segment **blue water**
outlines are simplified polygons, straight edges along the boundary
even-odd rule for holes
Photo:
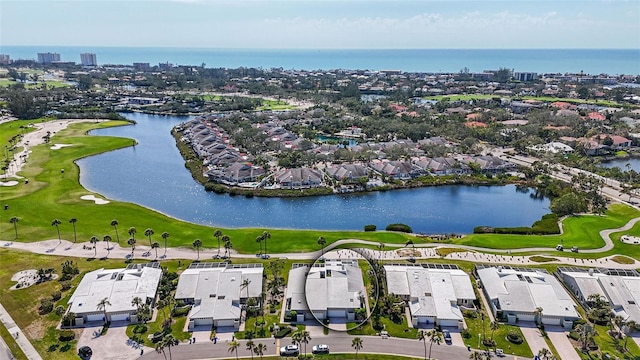
[[[89,52],[95,53],[99,64],[121,64],[130,65],[134,62],[148,62],[153,65],[168,62],[174,64],[200,66],[203,62],[208,67],[222,67],[231,68],[244,67],[316,70],[340,69],[397,70],[421,72],[457,72],[466,67],[474,73],[504,67],[518,71],[527,71],[546,73],[584,72],[590,74],[640,74],[640,49],[506,49],[413,49],[391,50],[323,50],[259,49],[156,48],[126,47],[79,47],[57,46],[0,46],[0,53],[7,54],[13,59],[36,59],[38,52],[58,52],[62,61],[80,61],[80,53]]]
[[[528,226],[548,212],[549,200],[534,196],[533,190],[517,190],[515,186],[447,186],[360,194],[297,198],[269,198],[234,196],[206,192],[201,184],[194,181],[175,145],[169,129],[186,118],[140,114],[126,114],[129,118],[137,121],[136,125],[97,130],[91,134],[135,138],[139,143],[135,146],[79,160],[81,184],[86,188],[112,199],[136,203],[186,221],[207,225],[226,227],[256,227],[336,230],[362,230],[365,224],[376,224],[380,229],[397,222],[410,225],[415,232],[434,233],[469,233],[476,225],[501,226]]]
[[[611,161],[600,163],[604,167],[610,168],[617,167],[623,171],[627,171],[628,169],[626,165],[629,164],[629,169],[633,170],[640,173],[640,158],[634,157],[633,158],[621,159],[616,159]]]

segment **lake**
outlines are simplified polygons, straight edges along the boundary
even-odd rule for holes
[[[294,198],[270,198],[233,196],[208,192],[191,177],[170,133],[171,127],[189,118],[134,113],[124,115],[137,122],[135,125],[95,130],[90,134],[127,137],[136,139],[139,145],[79,160],[81,185],[110,199],[136,203],[182,220],[205,225],[234,228],[247,227],[334,230],[362,230],[365,224],[373,224],[382,229],[391,223],[406,223],[415,231],[431,234],[456,233],[471,233],[474,226],[529,226],[548,212],[549,200],[536,194],[533,189],[519,189],[514,186],[446,186],[344,195]]]
[[[628,163],[631,169],[637,172],[640,172],[640,158],[634,157],[623,159],[616,159],[609,161],[601,163],[601,166],[608,168],[619,167],[623,171],[628,171],[626,166]]]

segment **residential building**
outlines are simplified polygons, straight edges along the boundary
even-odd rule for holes
[[[464,318],[461,310],[465,308],[470,309],[475,309],[474,301],[476,297],[469,275],[455,265],[441,264],[388,264],[384,264],[388,293],[397,295],[407,301],[411,315],[411,320],[414,327],[425,325],[435,324],[440,326],[464,328]]]
[[[586,268],[559,267],[557,273],[566,286],[585,307],[589,308],[590,306],[588,299],[590,295],[600,295],[603,299],[609,303],[615,315],[627,320],[633,320],[640,325],[640,273],[635,270],[594,268],[584,269]]]
[[[81,65],[84,66],[97,66],[97,63],[96,54],[92,53],[82,53],[81,55],[80,53],[81,61]]]
[[[0,54],[0,64],[5,65],[11,64],[12,61],[11,60],[9,55],[4,54]]]
[[[262,291],[263,269],[262,264],[229,264],[222,262],[197,262],[191,264],[180,276],[175,295],[175,300],[181,300],[193,306],[188,314],[188,328],[192,329],[197,326],[233,327],[238,330],[241,318],[241,308],[250,297],[259,300]]]
[[[345,164],[331,165],[326,168],[326,172],[336,180],[343,181],[347,183],[351,183],[361,181],[365,181],[368,179],[369,171],[367,167],[361,164]]]
[[[76,325],[81,326],[84,322],[105,321],[127,321],[133,323],[137,323],[137,306],[133,304],[133,299],[137,297],[147,304],[153,306],[156,293],[162,274],[159,263],[152,262],[145,264],[130,264],[124,269],[100,269],[92,271],[86,274],[68,301],[69,311],[76,314]],[[105,298],[109,304],[102,309],[98,306]]]
[[[560,325],[571,329],[574,321],[580,318],[576,309],[576,305],[569,294],[555,277],[543,269],[527,268],[519,268],[507,266],[494,266],[476,265],[476,273],[481,283],[483,293],[495,317],[505,319],[512,324],[518,321],[538,321],[547,325]],[[536,319],[536,309],[541,309],[541,317]]]
[[[290,271],[285,300],[285,308],[288,313],[296,312],[298,321],[314,318],[318,320],[337,318],[354,321],[356,309],[365,307],[366,292],[361,270],[356,259],[328,259],[323,263],[317,262],[313,264],[294,264]]]
[[[318,187],[322,184],[323,175],[321,171],[315,169],[303,167],[305,168],[282,169],[274,173],[274,181],[284,189],[290,189],[313,188]]]
[[[58,53],[52,53],[48,52],[46,53],[38,53],[37,55],[38,59],[38,63],[45,64],[50,64],[54,62],[59,62],[60,60],[60,54]]]
[[[534,72],[514,72],[512,77],[516,80],[524,82],[537,80],[538,78],[538,74]]]

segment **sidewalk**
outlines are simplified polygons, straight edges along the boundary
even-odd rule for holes
[[[27,357],[28,359],[33,360],[42,360],[42,357],[40,355],[29,341],[26,336],[22,331],[16,324],[4,307],[0,303],[0,320],[6,327],[11,334],[15,337],[17,336],[16,341],[19,346]]]

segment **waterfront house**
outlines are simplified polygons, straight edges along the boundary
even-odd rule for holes
[[[361,164],[350,164],[346,163],[348,164],[330,165],[326,169],[327,174],[337,180],[349,183],[359,182],[359,181],[368,179],[369,171],[367,167]]]
[[[282,169],[274,173],[273,177],[275,183],[279,185],[283,189],[293,189],[312,188],[319,187],[322,183],[323,175],[321,171],[310,168],[304,167],[302,168]]]
[[[240,183],[254,182],[261,176],[265,175],[265,170],[260,166],[256,166],[246,162],[235,162],[224,168],[211,170],[207,174],[210,181],[222,183],[229,185],[236,185]]]
[[[408,180],[415,176],[420,175],[419,171],[412,166],[410,162],[399,161],[379,160],[374,160],[369,163],[370,167],[375,171],[383,175],[389,176],[395,179],[400,180]]]

